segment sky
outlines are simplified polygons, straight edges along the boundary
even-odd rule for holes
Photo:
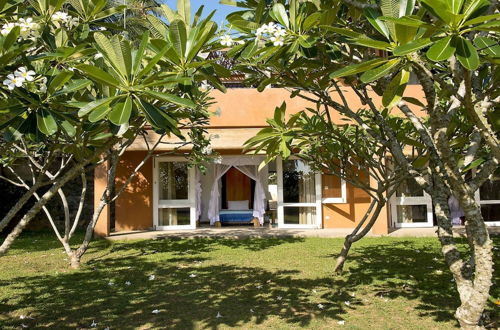
[[[216,13],[213,19],[214,23],[215,22],[220,26],[222,22],[227,23],[225,20],[226,15],[233,11],[242,10],[238,8],[233,6],[223,5],[219,4],[219,0],[191,0],[191,11],[193,15],[201,5],[205,5],[204,12],[204,16],[208,15],[212,10],[216,10]],[[173,9],[176,9],[177,0],[164,0],[165,3]]]

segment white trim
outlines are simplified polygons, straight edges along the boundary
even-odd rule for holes
[[[333,197],[323,198],[322,201],[323,204],[339,204],[343,203],[343,204],[347,203],[347,185],[345,180],[341,178],[341,197]]]
[[[188,168],[188,200],[159,200],[159,163],[164,162],[183,162],[187,163],[188,161],[185,157],[173,156],[161,156],[159,157],[155,157],[153,161],[154,166],[153,171],[153,222],[155,230],[168,230],[191,229],[196,229],[196,217],[195,172],[196,170],[193,166]],[[163,226],[159,226],[159,209],[164,208],[186,208],[190,207],[190,225]]]
[[[432,201],[431,196],[424,191],[422,196],[405,196],[397,197],[394,193],[390,200],[390,219],[391,227],[396,228],[426,228],[433,227],[433,214]],[[427,222],[402,223],[397,222],[397,206],[417,206],[422,205],[426,206],[426,212]]]
[[[283,186],[283,161],[281,157],[277,157],[276,162],[277,183],[278,189],[277,214],[278,222],[278,228],[312,229],[317,229],[322,228],[322,200],[321,196],[322,190],[321,173],[315,173],[315,202],[309,203],[284,203]],[[316,208],[314,223],[309,225],[305,224],[284,224],[284,207],[311,207]],[[297,159],[292,157],[291,159]]]
[[[486,205],[498,205],[499,208],[500,206],[500,200],[481,200],[480,195],[480,187],[476,190],[475,195],[475,200],[481,205],[479,206]],[[488,226],[497,227],[495,226],[500,226],[500,221],[484,221],[484,223]]]

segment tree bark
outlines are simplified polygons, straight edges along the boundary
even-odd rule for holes
[[[5,239],[0,248],[0,256],[5,255],[15,240],[21,233],[29,223],[42,209],[54,196],[62,186],[72,179],[78,175],[83,168],[85,164],[79,163],[72,168],[67,172],[42,196],[38,202],[33,205],[29,211],[28,211],[14,228]]]
[[[353,231],[352,233],[346,236],[343,247],[337,258],[335,267],[334,272],[338,274],[342,273],[344,265],[346,260],[352,244],[356,242],[362,238],[370,231],[377,219],[381,211],[385,204],[385,201],[373,200],[363,218],[358,225]],[[371,215],[370,220],[368,223],[358,235],[359,230],[366,220],[372,211],[376,203],[375,209]]]

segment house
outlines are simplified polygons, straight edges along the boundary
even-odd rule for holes
[[[209,165],[205,174],[187,164],[186,159],[180,155],[169,155],[173,144],[163,144],[159,146],[157,152],[142,168],[139,174],[116,201],[114,207],[114,216],[111,217],[112,208],[108,206],[101,215],[95,230],[98,235],[108,236],[112,231],[119,232],[138,230],[171,230],[186,229],[193,230],[201,226],[238,223],[252,223],[256,225],[270,225],[279,228],[354,228],[368,209],[371,199],[365,192],[345,182],[338,177],[312,172],[308,166],[298,159],[283,160],[279,159],[258,172],[257,168],[263,157],[258,155],[244,155],[242,151],[244,142],[253,136],[266,125],[266,118],[271,118],[275,107],[286,100],[288,112],[293,113],[308,106],[307,101],[296,97],[292,99],[286,89],[268,88],[261,93],[251,88],[229,88],[226,94],[216,91],[211,92],[215,100],[212,111],[220,112],[219,116],[212,116],[208,130],[212,137],[212,147],[221,157]],[[430,197],[413,183],[409,182],[403,185],[380,215],[372,230],[374,234],[387,234],[392,228],[409,227],[434,227],[433,209]],[[483,206],[484,220],[493,225],[500,225],[500,180],[486,182],[476,196]],[[117,183],[123,182],[147,153],[147,146],[143,139],[137,139],[124,154],[117,169]],[[106,184],[105,170],[101,167],[95,172],[95,199],[99,198]],[[424,98],[419,85],[410,85],[406,92],[417,98]],[[349,101],[355,107],[361,105],[354,95]],[[148,137],[152,143],[157,136],[152,130]],[[340,124],[341,117],[337,116],[332,119]],[[375,96],[375,102],[381,101]]]

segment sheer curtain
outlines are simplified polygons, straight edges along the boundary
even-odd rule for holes
[[[221,185],[221,179],[224,174],[232,167],[231,165],[221,164],[214,164],[214,179],[211,191],[210,198],[208,213],[208,217],[210,221],[210,225],[214,225],[216,221],[220,221],[219,215],[219,211],[221,203],[220,189]]]
[[[259,219],[259,222],[262,226],[264,222],[265,206],[265,201],[266,197],[262,182],[261,181],[261,177],[259,174],[257,165],[240,165],[234,167],[255,181],[255,188],[253,210],[253,216]]]

